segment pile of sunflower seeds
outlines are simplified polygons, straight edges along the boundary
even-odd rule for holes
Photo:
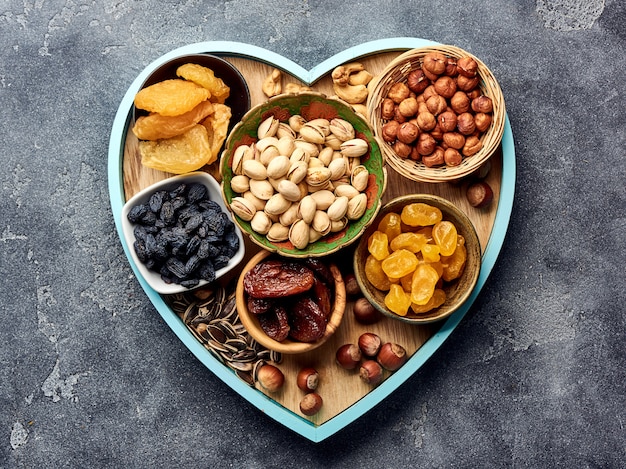
[[[254,386],[256,381],[257,369],[269,361],[279,364],[282,360],[282,356],[279,352],[271,351],[261,345],[249,335],[239,318],[236,307],[235,291],[234,284],[224,287],[217,285],[211,285],[205,288],[173,295],[168,295],[164,298],[174,312],[178,315],[198,341],[208,350],[223,364],[233,370],[235,374],[249,385]]]

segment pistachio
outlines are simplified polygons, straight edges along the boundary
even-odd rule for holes
[[[309,243],[313,243],[317,241],[323,237],[322,233],[320,233],[310,226],[309,229]]]
[[[268,163],[267,170],[267,174],[269,178],[277,179],[286,176],[288,172],[291,165],[290,161],[288,157],[283,155],[277,155]]]
[[[369,149],[368,143],[364,140],[359,138],[355,138],[344,142],[341,145],[341,152],[345,155],[349,157],[359,157],[365,155]]]
[[[274,191],[278,191],[278,185],[279,185],[281,181],[286,180],[286,177],[284,176],[280,178],[268,178],[268,182],[270,183],[274,190]]]
[[[291,225],[288,235],[289,239],[296,249],[304,249],[309,243],[310,238],[309,231],[309,225],[303,220],[298,220]]]
[[[254,180],[265,180],[267,177],[267,170],[265,166],[259,161],[255,160],[247,160],[243,162],[242,170],[243,168],[243,174]]]
[[[235,175],[231,180],[230,186],[232,190],[238,193],[243,193],[249,190],[249,177],[244,175]]]
[[[315,214],[317,208],[317,204],[315,200],[312,195],[307,195],[301,199],[299,204],[298,213],[299,218],[303,219],[307,224],[311,223]]]
[[[299,208],[299,204],[294,203],[284,212],[279,216],[279,221],[282,225],[287,226],[291,226],[296,220],[300,219],[298,214]]]
[[[330,121],[324,118],[317,118],[308,122],[307,125],[314,127],[320,130],[325,136],[330,134]]]
[[[306,183],[312,186],[320,186],[324,184],[329,181],[332,175],[330,169],[323,167],[309,167],[307,170]]]
[[[287,174],[288,179],[296,184],[298,184],[306,178],[307,172],[308,167],[306,162],[302,161],[295,161],[297,162],[292,162]]]
[[[250,191],[246,191],[243,195],[243,199],[244,198],[248,201],[254,206],[256,210],[263,210],[265,206],[266,201],[258,198],[249,190]]]
[[[343,119],[339,118],[335,118],[330,121],[329,129],[331,133],[337,137],[340,141],[344,142],[355,138],[355,132],[354,128],[351,123]]]
[[[260,152],[259,156],[259,160],[263,165],[267,167],[272,160],[276,157],[280,155],[280,151],[276,145],[269,145]]]
[[[273,223],[267,213],[263,211],[257,211],[254,215],[250,221],[251,228],[256,232],[263,235],[267,234]]]
[[[295,138],[289,134],[284,136],[280,137],[276,146],[278,148],[280,155],[284,155],[288,157],[291,155],[295,147],[295,143],[294,142]]]
[[[243,162],[246,158],[245,157],[246,152],[251,148],[247,145],[241,145],[236,148],[233,154],[232,167],[233,173],[236,175],[243,175]]]
[[[336,199],[335,195],[329,190],[324,189],[319,191],[315,192],[310,195],[313,200],[314,200],[316,204],[316,208],[320,210],[327,210]]]
[[[343,196],[335,199],[335,201],[328,207],[327,212],[328,216],[331,221],[337,221],[341,219],[346,215],[349,201],[348,197]]]
[[[281,242],[286,241],[289,237],[289,232],[290,230],[288,226],[285,226],[280,223],[274,223],[266,234],[266,238],[271,242]]]
[[[255,146],[258,152],[262,152],[263,150],[269,146],[277,146],[278,144],[278,139],[274,136],[269,136],[258,140],[255,144]]]
[[[279,193],[283,195],[284,198],[292,202],[298,202],[301,198],[301,193],[299,187],[294,183],[288,180],[282,180],[278,185],[277,189]]]
[[[294,140],[296,136],[296,133],[288,124],[280,122],[278,128],[276,132],[276,137],[280,139],[287,136],[292,137]]]
[[[289,118],[288,123],[290,128],[295,132],[299,132],[304,124],[306,123],[306,121],[302,116],[298,115],[294,115]]]
[[[283,213],[291,206],[291,202],[285,198],[282,194],[276,193],[270,197],[265,206],[264,210],[267,214],[272,215],[279,215]]]
[[[250,192],[256,197],[261,200],[267,201],[275,193],[275,189],[267,179],[259,180],[251,179],[249,182],[250,188]]]
[[[327,212],[320,210],[316,210],[314,217],[310,226],[316,231],[323,235],[323,236],[329,233],[331,228],[331,221],[327,213]]]
[[[257,136],[260,140],[266,137],[272,137],[276,134],[280,121],[273,116],[270,116],[260,123],[257,129]]]
[[[308,164],[310,157],[305,151],[303,148],[295,147],[290,156],[290,160],[292,163],[301,161],[304,162],[308,165]]]
[[[243,220],[246,221],[250,221],[253,217],[257,210],[251,202],[246,199],[242,197],[236,197],[232,199],[230,206],[233,212]]]
[[[369,172],[366,167],[362,165],[358,165],[353,168],[351,174],[351,183],[353,187],[360,192],[364,191],[367,187],[369,178]]]
[[[345,196],[350,200],[361,193],[353,186],[349,184],[341,184],[336,187],[334,192],[336,197],[340,197]]]
[[[344,216],[344,217],[339,220],[331,220],[331,231],[332,233],[336,233],[342,230],[347,226],[348,222],[348,218]]]
[[[326,167],[326,166],[319,158],[315,157],[309,159],[308,167],[310,168],[321,167]]]
[[[329,147],[338,152],[341,148],[341,144],[344,142],[341,140],[335,135],[331,133],[326,137],[325,142],[324,141],[325,146]]]
[[[366,194],[362,193],[350,199],[348,204],[347,211],[346,215],[349,220],[355,220],[360,218],[364,213],[367,207],[367,198]]]
[[[334,181],[338,180],[345,175],[347,168],[347,161],[342,158],[338,159],[334,159],[327,165],[331,173],[331,180]]]
[[[319,153],[320,149],[317,144],[298,138],[294,142],[296,148],[301,148],[307,154],[309,158],[312,157],[317,157]]]
[[[300,133],[300,137],[307,142],[318,144],[323,144],[325,140],[326,136],[323,131],[323,130],[316,126],[307,123],[301,128]]]

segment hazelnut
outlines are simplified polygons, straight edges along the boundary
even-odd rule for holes
[[[309,416],[315,415],[321,408],[323,404],[323,401],[320,395],[314,392],[312,392],[305,395],[300,402],[299,406],[300,410],[304,415]]]
[[[399,344],[387,342],[381,346],[377,359],[378,363],[385,369],[389,371],[396,371],[407,361],[408,357],[405,348],[399,345]]]
[[[356,296],[361,294],[361,290],[356,279],[355,273],[349,273],[344,276],[345,289],[347,294],[351,296]]]
[[[377,361],[373,360],[367,360],[362,363],[359,371],[359,375],[362,380],[368,384],[375,386],[381,382],[383,378],[383,370],[381,366]]]
[[[484,132],[491,126],[492,119],[490,115],[480,112],[474,115],[474,119],[477,131]]]
[[[418,108],[417,115],[424,112],[429,112],[427,107],[426,104],[423,94],[418,97],[422,99],[417,99],[418,103]]]
[[[398,130],[397,135],[398,140],[404,143],[409,144],[413,143],[417,138],[419,134],[419,129],[416,125],[409,122],[404,122],[406,123],[401,124]]]
[[[443,135],[443,140],[448,147],[456,149],[461,149],[465,143],[465,137],[457,132],[445,132]]]
[[[422,156],[418,151],[416,146],[414,144],[411,148],[411,152],[409,156],[410,159],[414,161],[420,161],[422,157]]]
[[[452,132],[457,126],[457,115],[453,112],[449,111],[445,111],[439,115],[437,119],[440,127],[443,132]]]
[[[394,103],[392,99],[388,98],[384,98],[381,104],[381,117],[384,119],[388,120],[393,118],[394,114],[395,103]]]
[[[416,145],[417,150],[419,154],[423,156],[430,155],[434,150],[437,144],[435,139],[431,135],[427,133],[421,133],[418,138]]]
[[[398,140],[398,141],[395,142],[393,146],[393,150],[399,157],[404,158],[408,158],[411,153],[411,146]]]
[[[467,92],[467,94],[470,100],[470,101],[482,95],[482,90],[481,92],[480,88],[475,88]]]
[[[476,125],[474,120],[474,116],[468,112],[466,112],[459,115],[457,119],[457,128],[460,133],[467,136],[473,133],[476,129]]]
[[[446,107],[447,107],[447,103],[444,97],[438,95],[434,95],[427,99],[426,104],[428,109],[433,115],[437,115],[445,111]]]
[[[453,77],[457,75],[458,71],[457,70],[457,59],[453,57],[448,57],[446,61],[446,67],[444,73],[445,75]]]
[[[491,98],[483,95],[476,98],[472,100],[471,105],[472,110],[478,113],[489,113],[493,111],[493,104]]]
[[[450,106],[455,113],[460,114],[469,111],[470,107],[470,100],[466,93],[462,91],[456,91],[450,99]]]
[[[433,129],[437,124],[437,120],[433,114],[427,110],[424,112],[420,112],[416,117],[418,127],[423,131],[429,131]]]
[[[461,150],[464,156],[471,156],[479,152],[482,148],[482,142],[478,137],[473,135],[468,137],[467,138]]]
[[[313,368],[304,368],[300,370],[297,376],[297,385],[300,390],[307,392],[314,391],[317,387],[319,383],[319,373]]]
[[[349,370],[355,369],[361,360],[362,354],[360,348],[355,344],[344,344],[337,350],[336,355],[336,360],[339,365],[343,368]]]
[[[435,81],[434,86],[436,92],[441,96],[445,98],[451,98],[457,90],[457,86],[455,80],[449,76],[444,75],[440,77]]]
[[[393,100],[394,103],[398,104],[409,96],[409,89],[407,85],[401,82],[393,84],[390,88],[387,97]]]
[[[362,297],[362,298],[357,299],[353,306],[353,313],[356,321],[362,324],[373,324],[379,321],[382,317],[382,315],[366,298]]]
[[[447,58],[442,54],[438,52],[432,52],[424,55],[422,66],[424,70],[436,75],[440,75],[443,74],[446,68]]]
[[[375,357],[380,349],[382,343],[381,339],[377,334],[370,332],[365,332],[359,337],[358,341],[358,345],[363,355],[370,357]]]
[[[396,104],[394,108],[394,113],[393,120],[394,120],[401,124],[402,123],[406,122],[408,119],[404,115],[400,113],[399,107],[400,106]]]
[[[435,140],[440,141],[443,139],[443,132],[439,124],[437,122],[435,126],[430,132],[430,134]]]
[[[418,106],[417,101],[415,97],[408,97],[399,103],[398,107],[398,111],[405,117],[409,117],[413,116],[417,114]]]
[[[459,75],[464,76],[470,78],[476,77],[478,70],[478,64],[473,58],[469,57],[462,57],[457,60],[457,71]]]
[[[457,149],[451,148],[447,148],[444,152],[444,161],[447,166],[457,166],[461,164],[463,158],[461,154]]]
[[[417,69],[410,72],[407,77],[407,85],[412,92],[419,94],[423,92],[425,88],[429,85],[429,80],[425,76],[423,70]]]
[[[281,370],[274,366],[269,364],[265,364],[260,367],[257,372],[257,379],[260,385],[265,389],[270,392],[276,392],[283,386],[284,382],[284,376]]]
[[[467,199],[470,204],[471,205],[476,208],[482,208],[488,206],[492,202],[493,198],[493,192],[490,186],[484,181],[478,181],[480,182],[472,183],[468,188],[466,194]]]
[[[438,94],[435,89],[434,85],[431,84],[426,88],[422,94],[425,103],[430,97],[434,96],[438,96]]]
[[[477,77],[470,78],[462,75],[457,75],[457,89],[468,92],[474,90],[477,86],[479,82],[479,78]]]
[[[422,161],[426,167],[434,167],[443,165],[445,163],[444,156],[444,149],[438,145],[433,152],[429,155],[422,157]]]
[[[381,130],[382,132],[382,138],[387,142],[394,142],[397,137],[397,133],[400,126],[398,122],[394,120],[390,120],[383,125]]]
[[[440,75],[431,72],[425,69],[423,69],[425,77],[430,81],[428,82],[434,82],[439,76]]]

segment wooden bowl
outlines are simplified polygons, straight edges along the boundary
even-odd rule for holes
[[[240,195],[233,190],[230,183],[235,175],[232,166],[234,151],[241,145],[251,145],[258,141],[257,128],[262,121],[272,115],[282,122],[287,122],[290,116],[301,115],[308,121],[321,117],[329,120],[338,117],[350,122],[356,131],[356,136],[367,141],[369,145],[368,153],[360,157],[360,164],[367,168],[369,175],[367,186],[363,192],[367,197],[365,213],[359,218],[348,222],[344,228],[336,232],[332,232],[300,249],[296,248],[289,240],[281,241],[271,241],[263,234],[256,232],[252,229],[251,223],[234,214],[234,219],[244,233],[248,235],[253,242],[265,250],[276,252],[282,256],[300,258],[326,256],[356,241],[375,216],[381,206],[381,199],[386,188],[387,174],[383,155],[368,121],[354,110],[348,103],[338,99],[328,98],[324,94],[315,92],[303,92],[294,94],[282,94],[271,98],[267,101],[252,108],[235,127],[228,137],[220,162],[220,171],[222,178],[222,194],[228,208],[234,198]]]
[[[506,115],[504,98],[501,89],[492,72],[480,59],[460,48],[448,45],[438,45],[412,49],[400,55],[390,63],[376,79],[369,85],[370,91],[367,102],[368,116],[390,166],[400,174],[414,181],[436,183],[447,182],[459,179],[477,170],[499,147],[503,136]],[[478,65],[478,75],[480,79],[478,86],[482,94],[491,98],[493,104],[492,121],[491,125],[480,137],[482,144],[482,149],[472,156],[464,157],[461,163],[457,166],[449,166],[427,167],[420,161],[400,157],[394,150],[391,145],[382,139],[382,127],[386,122],[381,115],[381,105],[383,100],[388,94],[389,90],[395,83],[402,82],[407,83],[407,77],[411,71],[421,68],[425,56],[432,52],[438,52],[449,58],[456,59],[463,57],[472,57]]]
[[[412,324],[423,324],[441,320],[449,316],[461,306],[468,298],[472,292],[477,282],[481,264],[481,250],[479,240],[471,221],[462,211],[449,201],[438,196],[426,194],[415,194],[396,198],[384,205],[376,219],[364,234],[356,249],[354,257],[354,270],[356,279],[364,295],[376,309],[390,318]],[[403,206],[417,202],[425,203],[440,209],[444,219],[453,222],[458,233],[464,237],[467,256],[465,268],[460,278],[449,283],[445,283],[443,288],[446,293],[446,300],[443,305],[428,312],[417,314],[410,308],[406,316],[400,316],[387,308],[384,301],[387,292],[379,290],[370,283],[365,274],[365,267],[366,259],[370,254],[368,250],[368,239],[372,233],[376,231],[381,219],[389,212],[401,213]]]
[[[341,274],[337,266],[333,264],[328,265],[334,278],[335,294],[332,310],[323,337],[316,341],[309,343],[301,342],[289,339],[279,342],[269,337],[261,328],[257,317],[248,310],[247,303],[247,295],[244,290],[243,280],[246,273],[273,253],[266,251],[261,251],[253,256],[243,269],[237,283],[236,294],[236,303],[239,316],[242,323],[250,335],[259,343],[268,349],[287,354],[296,354],[310,351],[317,348],[327,341],[335,332],[341,323],[346,305],[346,296],[345,285]]]

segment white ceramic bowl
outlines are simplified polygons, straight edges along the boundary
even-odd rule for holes
[[[128,215],[133,206],[140,204],[146,204],[154,193],[161,190],[173,190],[181,184],[202,183],[207,189],[209,198],[218,204],[229,220],[233,222],[231,212],[227,209],[221,196],[221,188],[215,179],[207,173],[199,171],[168,178],[145,188],[136,194],[123,205],[122,212],[122,225],[124,237],[133,261],[144,280],[157,292],[163,294],[174,294],[190,290],[190,288],[177,283],[166,283],[158,272],[149,269],[139,258],[134,247],[136,239],[134,232],[136,224],[129,221]],[[219,279],[238,265],[244,257],[245,250],[243,236],[238,226],[234,223],[234,231],[239,241],[238,249],[226,265],[215,272],[215,280]],[[200,280],[199,284],[191,288],[201,287],[209,283],[205,280]]]

